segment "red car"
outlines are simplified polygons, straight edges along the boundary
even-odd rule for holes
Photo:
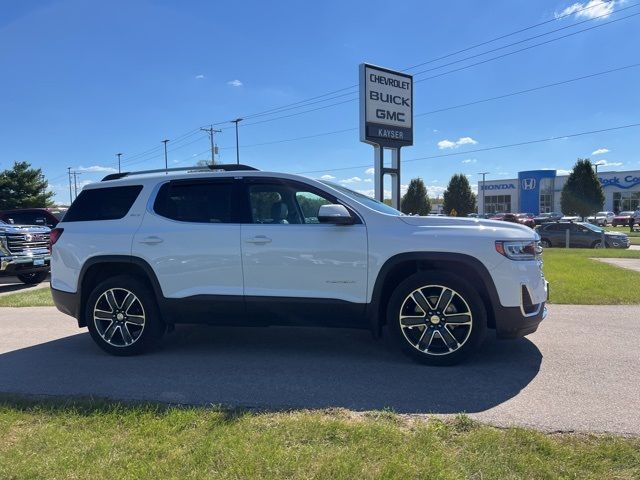
[[[634,212],[632,211],[622,211],[615,215],[613,219],[612,224],[613,227],[622,226],[628,226],[629,222],[629,219],[633,216]]]
[[[520,213],[516,214],[512,213],[499,213],[489,218],[492,220],[497,220],[510,222],[517,223],[533,228],[535,227],[535,223],[532,215],[528,214]]]

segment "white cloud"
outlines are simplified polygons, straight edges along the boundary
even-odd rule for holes
[[[372,167],[367,169],[366,168],[365,173],[367,175],[373,175],[375,171],[376,170]]]
[[[363,182],[368,183],[372,183],[373,180],[371,178],[367,178],[363,180]]]
[[[611,162],[606,159],[602,159],[597,161],[598,166],[601,167],[618,167],[623,165],[623,162]]]
[[[440,149],[444,149],[455,148],[457,147],[456,143],[448,140],[442,140],[437,143],[438,148]]]
[[[327,174],[322,176],[321,175],[320,179],[325,180],[333,180],[337,177]]]
[[[199,74],[195,76],[195,79],[204,79],[205,77],[205,75],[201,74]]]
[[[598,155],[610,152],[610,150],[606,148],[600,148],[592,152],[592,155]]]
[[[359,176],[356,176],[346,179],[339,180],[339,183],[345,184],[349,184],[354,183],[361,182],[363,181],[362,178],[358,177]]]
[[[557,169],[556,172],[557,175],[569,175],[571,172],[571,170],[559,169]]]
[[[462,145],[470,145],[468,144],[474,145],[478,143],[476,140],[470,137],[460,137],[457,141],[453,141],[446,139],[441,141],[437,143],[438,149],[450,149],[457,148]]]
[[[588,2],[580,3],[582,2],[577,2],[567,7],[561,11],[555,13],[556,18],[567,15],[576,14],[576,17],[580,17],[588,19],[592,19],[597,17],[608,18],[614,10],[617,3],[622,3],[622,1],[610,0],[589,0]]]
[[[76,169],[76,171],[82,172],[95,173],[110,173],[117,172],[117,169],[110,167],[103,166],[97,165],[93,165],[95,166],[85,167],[81,166]]]
[[[243,86],[243,84],[240,80],[236,79],[230,81],[228,81],[227,84],[228,85],[235,87],[239,87]]]
[[[477,159],[466,159],[461,162],[464,164],[473,164],[477,163]]]

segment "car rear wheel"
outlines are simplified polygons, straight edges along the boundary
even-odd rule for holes
[[[154,295],[149,287],[137,279],[126,276],[118,276],[107,279],[96,286],[88,297],[85,309],[85,320],[92,338],[100,348],[113,355],[125,356],[138,354],[158,345],[166,329],[165,325],[161,318]]]
[[[404,353],[416,361],[431,365],[453,365],[465,360],[478,348],[485,336],[487,323],[484,305],[477,291],[461,278],[446,272],[425,272],[415,274],[400,283],[393,293],[389,302],[387,312],[387,320],[392,338]]]
[[[38,272],[22,274],[18,274],[17,277],[22,283],[29,285],[35,285],[43,282],[48,276],[48,272]]]

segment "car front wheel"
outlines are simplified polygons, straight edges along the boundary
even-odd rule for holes
[[[482,301],[477,291],[460,277],[444,272],[420,272],[406,279],[394,291],[389,302],[387,312],[387,321],[393,340],[406,355],[422,363],[433,365],[452,365],[463,361],[478,348],[485,336],[487,325],[486,312]]]
[[[107,279],[96,286],[88,297],[85,310],[85,320],[92,338],[100,348],[113,355],[125,356],[139,354],[157,345],[165,332],[165,325],[160,317],[154,294],[149,287],[137,279],[127,276],[118,276]]]

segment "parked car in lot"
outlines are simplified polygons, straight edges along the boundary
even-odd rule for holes
[[[593,224],[601,226],[606,226],[613,223],[615,216],[614,212],[606,211],[601,211],[592,216],[587,217],[587,221]]]
[[[37,284],[45,280],[49,272],[50,257],[49,242],[50,231],[49,227],[10,225],[0,220],[0,277],[15,276],[22,282],[26,284]]]
[[[75,317],[80,327],[87,326],[96,344],[115,356],[137,354],[158,343],[168,327],[178,323],[253,325],[315,325],[368,328],[378,337],[384,326],[400,349],[417,361],[437,365],[457,363],[478,348],[488,327],[496,330],[500,337],[511,338],[531,334],[546,315],[547,283],[542,275],[538,234],[521,225],[464,218],[402,215],[399,211],[340,185],[289,174],[264,172],[242,165],[217,166],[149,172],[113,174],[85,187],[52,235],[52,295],[59,310]]]
[[[630,218],[632,218],[634,214],[634,211],[623,211],[614,216],[612,223],[612,226],[616,227],[619,226],[628,226]]]
[[[547,222],[551,222],[561,220],[564,214],[557,212],[549,212],[547,213],[542,213],[535,217],[534,216],[534,221],[535,225],[540,225]]]
[[[22,209],[17,209],[1,211],[0,214],[0,220],[4,221],[5,223],[19,225],[26,225],[45,226],[51,228],[55,228],[64,214],[66,210],[54,208],[24,208]]]
[[[605,243],[607,248],[629,248],[630,243],[627,235],[623,233],[613,232],[608,232],[588,222],[571,222],[561,221],[542,224],[535,228],[536,232],[540,235],[542,247],[566,247],[566,232],[569,231],[570,240],[569,244],[570,248],[602,248],[602,234],[604,231]]]
[[[506,221],[508,222],[517,223],[533,228],[535,227],[535,223],[532,215],[521,213],[513,214],[515,213],[499,213],[490,217],[489,219],[494,220]]]

